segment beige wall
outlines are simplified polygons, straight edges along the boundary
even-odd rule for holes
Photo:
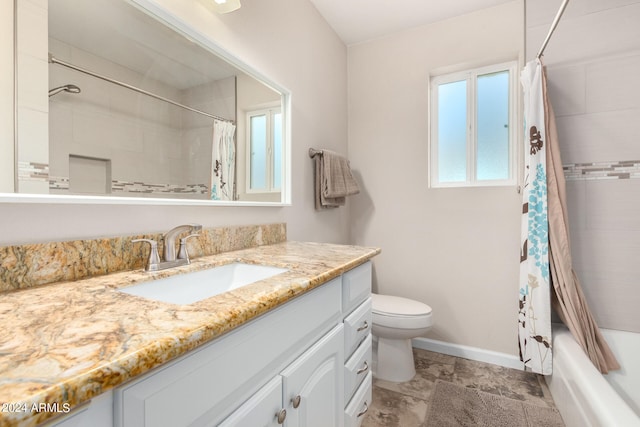
[[[13,1],[4,1],[0,3],[0,75],[2,78],[0,81],[0,192],[6,192],[13,191],[14,170],[13,139],[14,117],[13,109],[14,88],[13,75],[14,71],[13,62]]]
[[[428,101],[429,74],[437,69],[485,65],[519,58],[523,49],[523,1],[514,1],[500,6],[349,47],[349,154],[356,173],[364,184],[364,197],[357,198],[352,206],[351,239],[357,244],[382,246],[382,254],[374,259],[375,291],[413,298],[432,306],[435,325],[428,337],[448,342],[517,355],[517,310],[519,254],[520,197],[515,187],[428,189]]]
[[[587,173],[568,178],[567,192],[573,263],[596,321],[602,327],[640,332],[640,261],[640,145],[638,129],[640,108],[640,0],[594,0],[587,2],[570,2],[544,54],[544,62],[547,66],[549,96],[555,108],[563,166],[576,165]],[[534,57],[560,4],[560,0],[527,1],[527,58]]]
[[[288,207],[207,207],[41,204],[21,204],[0,202],[0,245],[8,244],[82,238],[98,236],[163,231],[183,222],[199,222],[206,226],[236,225],[275,222],[287,222],[289,240],[327,241],[345,243],[348,239],[348,220],[349,206],[327,212],[314,212],[312,189],[312,163],[307,153],[309,147],[325,147],[346,153],[347,144],[347,119],[346,78],[347,52],[344,45],[309,2],[296,0],[243,0],[241,10],[227,15],[215,15],[207,11],[200,1],[178,2],[170,0],[156,0],[158,4],[167,8],[246,62],[292,92],[292,205]],[[13,115],[11,74],[13,57],[11,40],[0,36],[0,61],[2,79],[0,89],[0,127],[2,146],[13,140],[12,130]],[[2,1],[0,8],[0,31],[11,38],[13,20],[9,1]],[[2,152],[2,162],[8,157]]]

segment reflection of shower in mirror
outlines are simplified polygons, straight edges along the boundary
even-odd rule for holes
[[[77,86],[72,84],[68,84],[66,85],[60,86],[49,90],[48,95],[50,97],[62,92],[67,92],[75,94],[81,93],[81,89]]]
[[[35,89],[17,92],[16,117],[19,126],[32,126],[37,132],[16,132],[16,150],[21,153],[12,185],[0,173],[0,188],[14,188],[16,193],[82,197],[170,199],[178,204],[191,202],[277,204],[289,199],[287,185],[270,188],[250,188],[250,167],[271,171],[276,183],[287,182],[286,173],[289,169],[289,92],[203,38],[197,31],[170,14],[157,16],[146,9],[147,0],[94,0],[87,2],[72,0],[49,1],[47,37],[41,31],[35,40],[25,26],[18,26],[18,40],[29,40],[34,51],[31,55],[49,52],[48,66],[33,70],[21,66],[16,76],[19,86]],[[275,174],[265,156],[252,162],[247,153],[251,143],[246,112],[262,111],[266,108],[280,110],[283,119],[275,125],[284,136]],[[230,200],[212,201],[211,196],[215,173],[213,121],[217,116],[235,123],[233,168],[228,169],[224,181]],[[111,176],[105,178],[105,165],[100,163],[70,161],[71,155],[87,159],[104,159],[112,162]],[[44,114],[31,115],[30,106],[39,106]],[[17,1],[16,13],[20,12],[27,2]],[[47,88],[48,99],[39,98],[45,93],[35,88]],[[203,0],[203,4],[214,5],[216,0]],[[221,147],[215,149],[216,160]]]

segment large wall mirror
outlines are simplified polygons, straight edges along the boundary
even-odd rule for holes
[[[49,0],[48,5],[48,35],[38,27],[41,11],[29,0],[17,0],[17,193],[44,195],[49,199],[128,203],[162,202],[197,204],[280,204],[288,202],[289,140],[289,95],[286,90],[235,59],[212,42],[157,6],[152,0]]]

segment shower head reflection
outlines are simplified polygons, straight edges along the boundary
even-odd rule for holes
[[[81,92],[81,89],[77,86],[72,84],[68,84],[66,85],[60,86],[49,90],[48,95],[50,97],[62,92],[67,92],[71,93],[76,94]]]

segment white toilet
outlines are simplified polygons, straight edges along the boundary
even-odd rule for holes
[[[414,363],[411,340],[427,332],[432,327],[432,309],[428,305],[410,299],[386,295],[372,294],[372,332],[377,342],[377,350],[374,345],[374,376],[378,379],[395,382],[403,382],[411,380],[416,373]]]

